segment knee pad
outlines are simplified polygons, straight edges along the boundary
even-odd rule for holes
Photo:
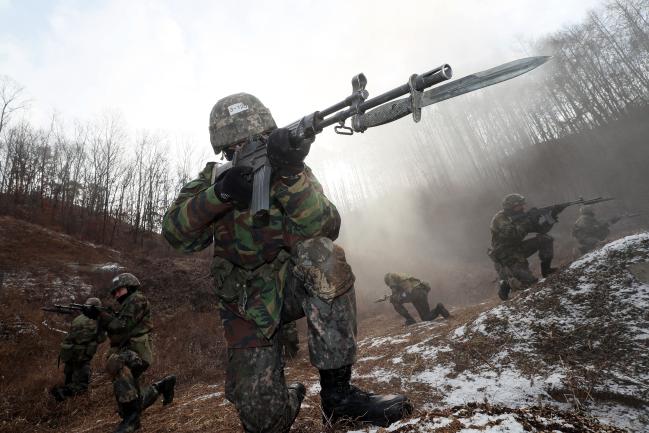
[[[331,301],[335,298],[349,291],[353,286],[355,278],[350,266],[346,261],[344,250],[328,238],[319,237],[305,240],[297,245],[297,252],[294,258],[295,264],[293,271],[294,275],[302,282],[309,293],[326,301]]]

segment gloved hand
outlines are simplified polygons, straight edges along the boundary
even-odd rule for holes
[[[249,207],[251,201],[253,188],[252,183],[252,167],[240,166],[230,168],[221,179],[216,182],[214,186],[215,192],[219,199],[226,202],[232,202],[238,209],[245,209]]]
[[[267,145],[267,154],[274,171],[279,175],[287,177],[296,176],[304,170],[304,160],[309,153],[311,141],[301,143],[297,146],[291,142],[290,133],[288,129],[284,128],[279,128],[272,131],[268,138]]]
[[[93,305],[83,305],[82,308],[82,314],[83,314],[87,317],[93,320],[97,320],[99,316],[101,311],[100,310],[97,306]]]

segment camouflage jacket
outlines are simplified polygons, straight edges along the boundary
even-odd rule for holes
[[[283,293],[289,259],[297,242],[310,238],[324,236],[333,240],[337,237],[340,226],[340,217],[336,208],[326,197],[319,182],[307,166],[294,184],[288,185],[279,180],[273,180],[271,187],[271,201],[268,224],[263,226],[254,225],[250,210],[238,210],[230,203],[220,201],[216,195],[211,179],[215,163],[208,163],[197,179],[193,180],[184,186],[176,200],[167,211],[163,220],[163,235],[174,248],[186,252],[199,251],[213,243],[213,254],[212,273],[221,310],[221,316],[228,335],[230,318],[240,317],[249,322],[252,328],[256,328],[257,337],[268,339],[273,335],[279,324],[283,300]]]
[[[490,226],[492,237],[490,256],[494,261],[502,263],[514,259],[525,258],[522,248],[522,242],[529,233],[540,231],[540,228],[536,227],[529,218],[523,217],[516,220],[501,210],[493,217]]]
[[[99,327],[98,322],[83,315],[78,315],[72,322],[70,330],[61,344],[59,355],[60,359],[64,362],[89,362],[93,357],[96,352],[98,344],[102,343],[106,338],[106,333]]]
[[[429,293],[431,288],[429,284],[406,273],[389,273],[388,284],[392,292],[391,301],[393,302],[397,300],[406,300],[413,291],[415,289],[422,289]]]
[[[593,245],[600,241],[604,240],[609,233],[609,224],[600,222],[592,215],[585,214],[580,216],[575,223],[572,231],[573,235],[581,245]]]
[[[153,329],[149,302],[145,296],[141,291],[138,290],[128,295],[121,304],[119,310],[113,314],[104,314],[100,315],[100,325],[107,333],[113,353],[123,348],[127,348],[136,352],[143,359],[150,364],[152,357],[150,342],[150,333]]]

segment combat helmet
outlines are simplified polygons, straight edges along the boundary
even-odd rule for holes
[[[269,110],[255,96],[245,93],[238,93],[220,99],[211,110],[209,122],[210,141],[216,155],[221,152],[227,147],[251,137],[276,128],[276,124]]]
[[[90,297],[85,301],[85,305],[90,305],[98,307],[101,307],[102,305],[101,300],[98,298],[94,297]]]
[[[507,211],[511,210],[516,206],[525,204],[525,197],[521,195],[516,193],[512,193],[505,196],[502,202],[502,206],[503,210]]]
[[[390,286],[392,283],[394,278],[394,274],[392,273],[386,273],[384,277],[384,281],[386,285]]]
[[[581,215],[588,215],[593,216],[594,214],[594,210],[592,206],[588,205],[585,205],[580,207],[579,211]]]
[[[113,278],[111,285],[111,289],[110,293],[114,294],[119,288],[124,287],[131,289],[136,289],[140,287],[140,283],[138,279],[134,275],[130,273],[122,273]]]

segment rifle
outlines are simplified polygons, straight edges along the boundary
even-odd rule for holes
[[[528,217],[531,221],[536,222],[542,227],[546,227],[548,230],[558,221],[557,218],[560,213],[568,207],[579,204],[582,205],[590,205],[612,200],[615,198],[608,198],[598,197],[593,199],[585,200],[581,197],[577,200],[561,203],[539,208],[531,208],[526,212],[513,217],[512,220],[517,221]]]
[[[55,304],[51,307],[41,307],[41,311],[51,312],[59,314],[70,315],[77,314],[81,314],[86,304],[73,303],[66,305]],[[108,311],[108,309],[101,307],[95,307],[101,311]]]
[[[642,212],[638,213],[627,213],[623,214],[613,217],[608,220],[608,224],[612,225],[616,223],[622,219],[638,217],[638,216],[642,216],[648,214],[645,212]]]
[[[405,84],[370,99],[366,88],[367,80],[364,74],[360,73],[352,78],[352,94],[341,101],[323,110],[311,113],[285,127],[289,132],[291,145],[296,149],[309,146],[326,127],[336,124],[333,131],[342,135],[352,135],[356,132],[363,132],[370,128],[392,122],[412,113],[414,122],[421,120],[421,108],[510,79],[534,69],[547,61],[550,57],[540,56],[520,59],[483,71],[479,72],[426,91],[424,90],[452,78],[452,69],[447,63],[422,74],[413,74]],[[252,168],[252,180],[253,190],[250,209],[257,224],[266,224],[268,220],[268,211],[270,204],[270,188],[272,169],[267,154],[265,137],[252,137],[235,151],[232,161],[218,167],[221,173],[234,166],[246,166]],[[351,128],[344,123],[351,118]],[[407,94],[406,98],[396,99]]]
[[[72,303],[74,304],[65,305],[55,304],[51,307],[41,307],[41,310],[48,312],[52,312],[54,313],[67,315],[78,314],[82,313],[83,305],[79,304]]]

